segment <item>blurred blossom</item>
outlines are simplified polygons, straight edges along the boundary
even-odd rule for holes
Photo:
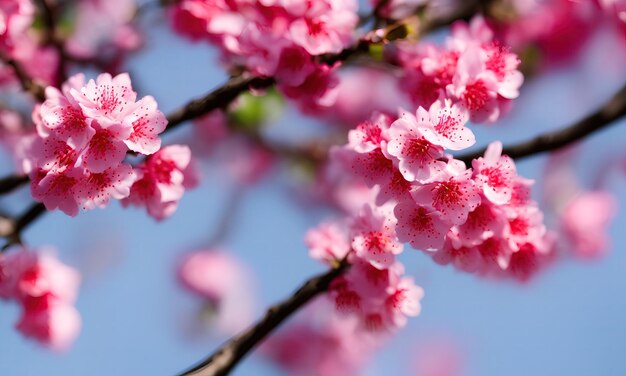
[[[261,346],[260,353],[290,375],[309,376],[336,376],[360,374],[365,363],[373,353],[375,349],[381,346],[386,338],[363,333],[357,330],[357,321],[352,317],[348,317],[337,314],[323,299],[318,299],[302,311],[294,322],[288,324],[273,335]]]
[[[461,351],[456,343],[450,339],[445,337],[428,336],[422,339],[420,345],[416,347],[412,355],[411,368],[413,371],[409,373],[412,376],[461,376],[465,374],[464,357]]]
[[[617,213],[618,201],[616,197],[610,193],[603,191],[595,191],[591,192],[582,192],[571,200],[565,208],[562,214],[562,224],[563,234],[568,242],[572,252],[576,256],[582,258],[597,258],[603,256],[610,247],[610,237],[608,233],[608,228]]]
[[[576,148],[570,148],[563,151],[552,153],[548,161],[544,175],[544,198],[546,207],[552,210],[560,231],[559,245],[566,254],[585,259],[592,259],[602,257],[611,246],[608,231],[610,225],[618,210],[618,200],[614,195],[607,191],[599,189],[587,190],[582,187],[574,172],[575,157],[580,151]]]
[[[17,330],[26,336],[33,339],[54,350],[62,351],[70,347],[79,333],[81,325],[81,319],[79,314],[73,306],[77,296],[80,274],[74,269],[61,263],[53,256],[54,252],[48,249],[36,250],[30,250],[19,247],[0,254],[0,299],[13,300],[22,306],[22,314],[16,326]]]
[[[142,41],[141,35],[130,24],[136,11],[136,5],[134,0],[84,0],[77,3],[76,12],[76,20],[72,34],[68,39],[66,43],[67,50],[76,56],[86,58],[101,57],[110,54],[117,54],[138,48]]]
[[[254,306],[254,291],[250,273],[244,265],[228,252],[217,249],[204,249],[188,253],[182,260],[178,268],[177,275],[180,282],[185,288],[199,297],[205,302],[211,327],[218,332],[227,335],[232,335],[240,331],[252,322]]]

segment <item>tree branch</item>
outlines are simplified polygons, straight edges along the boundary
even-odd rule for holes
[[[1,60],[12,68],[23,89],[27,92],[31,93],[37,101],[42,102],[45,100],[44,88],[36,83],[34,81],[23,68],[20,63],[8,55],[3,52],[0,52],[0,60]]]
[[[11,175],[0,179],[0,195],[9,193],[12,191],[29,182],[29,176],[25,175]]]
[[[558,130],[542,134],[527,141],[511,145],[504,147],[502,153],[507,155],[514,159],[519,159],[549,151],[553,151],[578,141],[593,133],[601,130],[612,124],[618,119],[626,115],[626,84],[604,105],[584,118],[569,126]],[[473,159],[483,156],[486,147],[473,153],[465,154],[455,158],[462,160],[469,165]]]
[[[182,373],[183,376],[215,376],[228,374],[246,354],[262,341],[266,336],[284,321],[288,317],[319,294],[327,290],[332,281],[347,270],[349,264],[344,260],[335,268],[331,269],[325,273],[314,277],[310,279],[288,299],[270,308],[263,319],[239,335],[227,342],[212,355],[194,367]]]
[[[207,94],[203,97],[192,100],[182,107],[167,116],[168,126],[164,132],[170,131],[185,121],[193,119],[206,114],[218,108],[225,108],[242,93],[252,88],[260,89],[269,87],[275,83],[274,79],[270,77],[251,77],[239,76],[230,79],[228,82]]]
[[[47,211],[44,205],[40,203],[33,203],[23,214],[16,218],[3,218],[5,221],[2,226],[3,231],[0,236],[7,238],[7,243],[2,248],[3,251],[12,245],[21,243],[21,232]]]

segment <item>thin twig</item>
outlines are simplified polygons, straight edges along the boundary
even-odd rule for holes
[[[262,341],[265,337],[293,313],[322,292],[326,291],[333,280],[347,270],[349,264],[345,261],[340,263],[337,267],[310,279],[288,299],[270,308],[266,313],[263,319],[239,335],[227,342],[212,355],[194,367],[181,374],[185,376],[215,376],[228,374],[246,354]]]
[[[503,148],[503,153],[514,159],[520,159],[549,151],[553,151],[571,144],[580,140],[593,133],[601,130],[615,123],[616,120],[626,115],[626,84],[604,105],[586,117],[567,127],[550,132],[542,134],[527,141],[507,146]],[[486,147],[475,152],[462,155],[456,158],[461,160],[468,164],[474,159],[482,156],[486,149]]]

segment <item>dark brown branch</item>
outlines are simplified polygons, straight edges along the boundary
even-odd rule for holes
[[[244,92],[252,88],[260,89],[269,87],[275,83],[274,79],[269,77],[250,77],[240,76],[231,79],[223,85],[212,91],[203,97],[191,101],[182,107],[167,116],[168,126],[164,133],[173,129],[185,121],[193,119],[206,114],[216,109],[224,109],[235,99]]]
[[[44,88],[36,83],[34,81],[28,74],[21,65],[21,64],[11,57],[3,52],[0,52],[0,60],[1,60],[12,68],[23,89],[27,92],[31,93],[37,101],[42,102],[45,100]]]
[[[1,248],[4,250],[14,244],[21,244],[21,234],[27,227],[38,219],[42,215],[47,211],[44,205],[40,203],[33,203],[30,208],[17,218],[2,218],[9,223],[5,222],[3,228],[5,232],[0,234],[3,237],[7,238],[7,243]]]
[[[265,337],[293,313],[322,292],[326,291],[333,280],[347,270],[348,266],[347,262],[342,262],[338,266],[323,274],[314,277],[310,279],[288,299],[270,308],[262,319],[256,324],[226,343],[212,355],[194,367],[181,374],[185,376],[215,376],[228,374],[246,354],[262,341]]]
[[[503,153],[514,159],[519,159],[549,151],[553,151],[578,141],[593,133],[601,130],[611,125],[618,119],[626,115],[626,84],[604,105],[589,115],[575,123],[567,127],[540,135],[527,141],[507,146],[503,148]],[[484,148],[473,153],[462,155],[456,158],[468,164],[474,159],[482,156],[487,148]]]
[[[0,179],[0,195],[9,193],[18,188],[29,182],[29,177],[26,175],[13,175]]]

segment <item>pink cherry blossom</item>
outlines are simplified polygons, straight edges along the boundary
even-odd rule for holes
[[[382,333],[394,330],[405,325],[407,316],[417,316],[420,311],[420,301],[423,296],[423,290],[414,284],[411,278],[404,277],[404,267],[398,262],[394,261],[386,268],[377,267],[365,259],[360,258],[358,253],[353,253],[349,259],[352,266],[345,275],[334,280],[330,287],[330,294],[334,301],[337,309],[340,313],[358,318],[358,330],[370,333]]]
[[[456,235],[452,240],[452,244],[458,248],[462,246],[471,247],[480,244],[488,238],[494,236],[500,237],[504,236],[507,223],[507,219],[505,213],[502,209],[497,206],[490,203],[489,201],[483,200],[480,205],[475,208],[468,216],[467,221],[461,225],[452,228],[451,231]]]
[[[351,245],[357,256],[365,259],[372,263],[375,267],[381,268],[385,268],[391,265],[394,260],[393,256],[402,252],[402,244],[398,242],[395,233],[396,220],[390,213],[392,208],[388,206],[381,208],[374,208],[369,205],[365,205],[350,227]]]
[[[350,245],[348,242],[345,226],[344,224],[335,222],[324,222],[317,227],[309,230],[305,236],[305,242],[309,250],[309,254],[311,258],[319,260],[331,265],[341,260],[347,255],[350,250]]]
[[[106,119],[120,124],[139,107],[136,102],[137,94],[133,91],[129,75],[125,73],[112,77],[109,73],[99,74],[96,80],[91,80],[83,87],[79,89],[71,88],[70,93],[76,100],[86,116],[97,119],[103,124]]]
[[[79,180],[74,176],[83,174],[81,170],[75,174],[70,174],[71,169],[63,172],[47,172],[40,169],[31,171],[31,193],[34,198],[44,204],[47,210],[51,210],[58,209],[71,216],[76,216],[79,211],[79,204],[75,197],[79,184]]]
[[[445,168],[446,163],[441,160],[444,154],[444,150],[441,146],[434,144],[427,140],[422,132],[423,127],[420,127],[417,118],[411,114],[404,113],[400,118],[392,123],[388,132],[387,153],[398,160],[398,166],[400,171],[406,180],[424,182]],[[421,113],[418,109],[418,115]]]
[[[451,160],[443,171],[431,180],[432,182],[419,186],[416,186],[411,194],[417,204],[433,208],[439,212],[443,220],[451,224],[463,224],[467,219],[468,214],[472,211],[480,204],[481,200],[474,183],[471,179],[472,170],[466,170],[464,163],[456,160]]]
[[[482,185],[482,190],[485,197],[495,204],[502,205],[508,203],[511,199],[516,171],[515,165],[512,159],[506,155],[502,156],[502,144],[498,141],[490,144],[485,152],[485,156],[474,160],[472,164],[474,171],[475,180],[478,185]]]
[[[128,150],[125,141],[130,136],[131,132],[130,128],[118,123],[112,123],[110,124],[93,121],[92,124],[95,132],[80,155],[78,163],[83,165],[92,172],[98,173],[118,165],[122,162],[125,157]]]
[[[297,44],[303,47],[312,55],[318,55],[326,53],[338,53],[352,41],[352,33],[358,21],[357,11],[357,3],[353,0],[322,0],[324,1],[311,2],[307,3],[306,10],[295,20],[291,24],[289,28],[289,34],[291,39]]]
[[[424,295],[423,289],[415,285],[411,277],[404,277],[394,286],[388,290],[389,296],[386,300],[385,304],[389,312],[388,318],[389,318],[395,327],[402,327],[406,325],[407,317],[413,317],[419,315],[421,308],[420,301]]]
[[[96,132],[91,125],[92,120],[87,118],[83,113],[81,109],[72,96],[66,93],[62,93],[53,87],[46,88],[46,100],[40,108],[38,115],[41,119],[38,129],[39,134],[43,137],[47,137],[53,134],[64,140],[75,149],[82,149]],[[82,79],[83,75],[79,75],[75,79]]]
[[[137,178],[130,190],[130,195],[122,201],[123,205],[145,206],[149,214],[157,220],[161,220],[171,215],[176,210],[179,201],[183,196],[185,189],[192,188],[197,181],[194,166],[191,162],[191,152],[187,146],[177,145],[171,145],[161,149],[156,153],[147,157],[143,163],[136,167]]]
[[[124,141],[129,150],[146,155],[152,154],[159,150],[161,145],[161,141],[158,134],[164,131],[167,121],[165,117],[157,108],[157,104],[154,98],[150,96],[146,96],[137,102],[137,109],[127,116],[124,121],[132,130],[130,134]]]
[[[430,207],[419,206],[411,200],[402,200],[394,207],[394,213],[397,219],[396,231],[399,240],[403,242],[408,242],[414,249],[427,250],[440,249],[443,245],[447,233],[451,226],[442,220],[438,212]]]
[[[465,127],[469,117],[468,112],[462,107],[447,100],[445,101],[435,101],[427,113],[423,108],[419,108],[416,115],[417,121],[425,139],[434,144],[450,150],[461,150],[472,146],[475,142],[475,138],[473,133],[469,128]]]
[[[356,128],[348,132],[348,145],[356,151],[360,153],[368,153],[378,148],[381,148],[390,137],[389,132],[391,120],[389,117],[383,114],[374,114],[371,119],[363,122],[356,126]]]
[[[76,197],[79,203],[81,203],[83,209],[88,210],[92,209],[96,207],[105,208],[111,198],[118,199],[123,199],[129,196],[131,187],[135,181],[136,176],[131,166],[127,164],[123,163],[113,167],[111,167],[101,172],[95,172],[85,171],[80,175],[81,183],[76,189]]]
[[[485,62],[481,55],[482,51],[479,46],[470,45],[466,51],[461,55],[458,62],[457,71],[451,84],[446,87],[448,94],[460,102],[470,111],[472,121],[478,122],[482,122],[486,121],[493,122],[499,117],[501,113],[498,101],[497,84],[497,79],[494,73],[486,69]]]

